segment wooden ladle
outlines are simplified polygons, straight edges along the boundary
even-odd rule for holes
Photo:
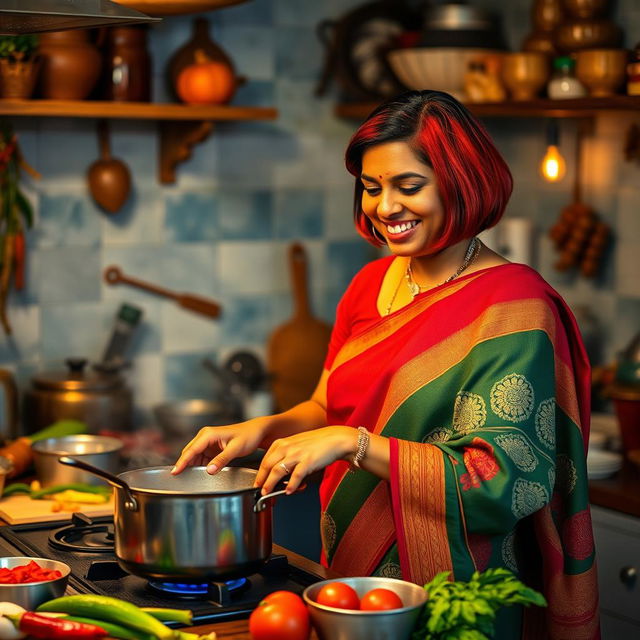
[[[99,120],[98,125],[98,138],[101,157],[89,167],[87,176],[90,193],[97,204],[108,213],[115,213],[119,211],[128,198],[131,188],[131,178],[129,170],[126,164],[117,158],[112,157],[110,149],[108,125],[106,120]]]
[[[189,293],[176,292],[142,280],[127,275],[117,266],[113,265],[106,268],[104,272],[104,279],[109,285],[126,284],[153,293],[160,296],[172,299],[181,307],[190,311],[212,318],[218,317],[221,313],[221,306],[213,300]]]

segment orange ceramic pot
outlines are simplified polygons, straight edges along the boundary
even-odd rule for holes
[[[540,52],[529,51],[525,52],[508,53],[503,56],[502,78],[505,85],[508,89],[513,100],[518,101],[530,100],[536,97],[541,90],[546,84],[549,77],[549,64],[548,57]]]
[[[626,67],[628,56],[627,50],[621,49],[590,49],[576,52],[576,76],[588,89],[591,96],[600,97],[614,95],[624,82],[626,75]]]
[[[49,32],[39,34],[39,50],[42,57],[42,66],[39,83],[39,95],[43,98],[69,100],[81,100],[87,98],[95,86],[99,78],[102,63],[100,54],[97,47],[91,42],[88,30],[70,30],[68,31]]]

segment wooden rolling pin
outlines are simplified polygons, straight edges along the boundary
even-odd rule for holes
[[[119,267],[115,266],[110,266],[105,269],[104,276],[107,283],[114,285],[122,283],[142,289],[160,296],[166,297],[174,300],[183,308],[208,317],[215,318],[219,316],[221,312],[221,306],[217,303],[211,300],[189,293],[178,293],[150,283],[125,275]]]

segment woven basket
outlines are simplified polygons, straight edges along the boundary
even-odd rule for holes
[[[30,98],[33,93],[40,65],[41,59],[37,57],[26,61],[18,61],[5,58],[0,59],[0,98],[16,98],[25,99]]]

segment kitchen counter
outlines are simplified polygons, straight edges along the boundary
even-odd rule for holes
[[[592,504],[624,513],[640,518],[640,467],[626,460],[622,470],[610,478],[599,480],[589,480],[589,497]]]

